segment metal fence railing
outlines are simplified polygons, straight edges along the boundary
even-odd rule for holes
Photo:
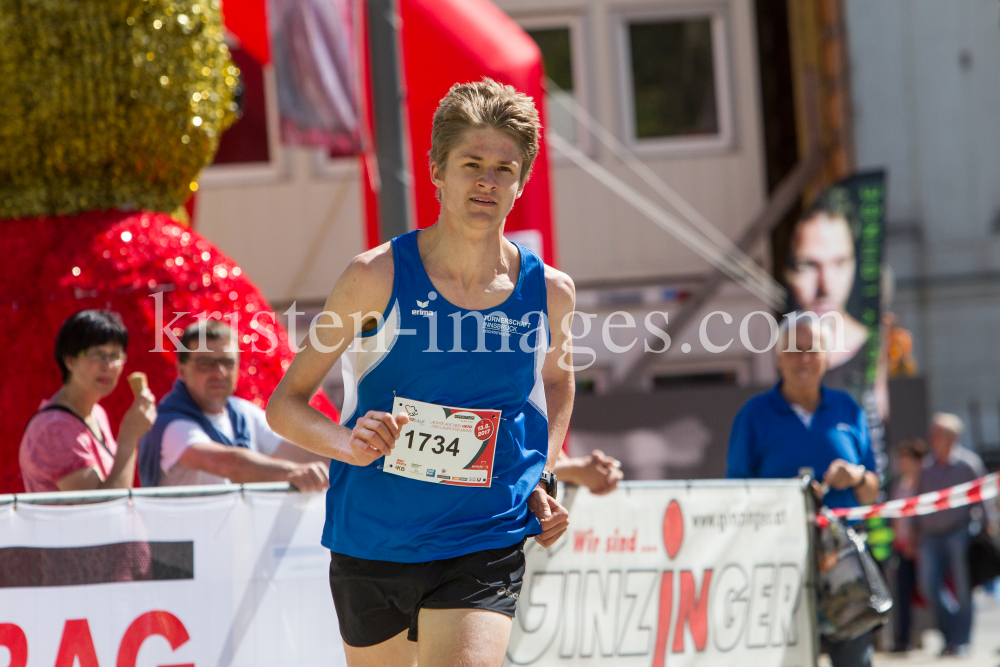
[[[95,503],[135,497],[193,497],[241,493],[248,491],[259,492],[287,492],[295,490],[288,482],[264,482],[260,483],[141,488],[131,489],[113,489],[86,491],[9,494],[0,494],[0,506],[12,504],[59,505],[71,505]]]

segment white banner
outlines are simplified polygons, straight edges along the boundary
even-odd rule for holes
[[[0,667],[252,667],[330,667],[346,664],[328,583],[329,552],[318,543],[326,508],[323,494],[247,492],[203,497],[137,497],[85,505],[56,506],[21,503],[0,505]],[[690,485],[666,483],[626,486],[603,498],[572,488],[563,498],[572,511],[570,532],[548,551],[527,541],[527,566],[506,661],[511,665],[553,665],[801,667],[814,664],[807,572],[808,537],[804,493],[794,482],[752,485],[707,482]]]
[[[0,505],[0,666],[21,667],[74,667],[127,667],[255,666],[282,667],[346,665],[328,582],[329,552],[318,543],[326,510],[323,494],[247,492],[216,496],[177,498],[140,497],[77,506]]]
[[[566,496],[571,525],[567,535],[546,551],[531,540],[527,543],[527,566],[507,656],[507,665],[601,666],[803,667],[814,664],[810,590],[803,587],[808,579],[809,536],[804,493],[797,481],[758,484],[720,482],[629,485],[605,497],[571,489]]]

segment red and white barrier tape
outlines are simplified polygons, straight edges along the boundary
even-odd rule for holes
[[[908,498],[890,501],[873,505],[848,508],[839,508],[828,510],[836,517],[849,520],[867,519],[871,517],[894,518],[928,514],[947,509],[960,507],[997,497],[1000,493],[1000,473],[993,473],[973,481],[938,491],[934,491]]]

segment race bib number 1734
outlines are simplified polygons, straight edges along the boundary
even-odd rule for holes
[[[466,486],[489,487],[491,483],[496,442],[501,410],[483,410],[452,407],[395,397],[392,414],[406,413],[410,420],[403,428],[390,455],[385,458],[384,472],[427,482]]]

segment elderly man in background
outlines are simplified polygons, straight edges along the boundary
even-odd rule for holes
[[[919,582],[923,595],[932,602],[937,625],[946,640],[941,655],[960,656],[968,655],[972,622],[972,595],[967,558],[970,537],[969,528],[974,513],[983,513],[984,505],[978,504],[944,510],[918,517],[917,526],[920,537],[919,556]],[[931,454],[921,472],[918,487],[919,493],[941,490],[979,478],[987,473],[979,456],[957,443],[964,429],[961,419],[954,414],[938,413],[933,416],[929,436]],[[950,574],[954,591],[945,586],[945,574]]]
[[[727,460],[727,478],[793,478],[803,466],[822,472],[822,482],[830,489],[823,500],[831,508],[856,506],[873,502],[879,492],[879,479],[873,471],[876,462],[869,444],[867,416],[848,393],[824,387],[821,382],[827,367],[827,351],[834,348],[832,331],[826,324],[807,318],[785,317],[779,333],[776,362],[782,379],[772,390],[748,400],[735,419],[731,432]],[[822,643],[834,667],[870,667],[873,650],[871,632],[854,639]]]

